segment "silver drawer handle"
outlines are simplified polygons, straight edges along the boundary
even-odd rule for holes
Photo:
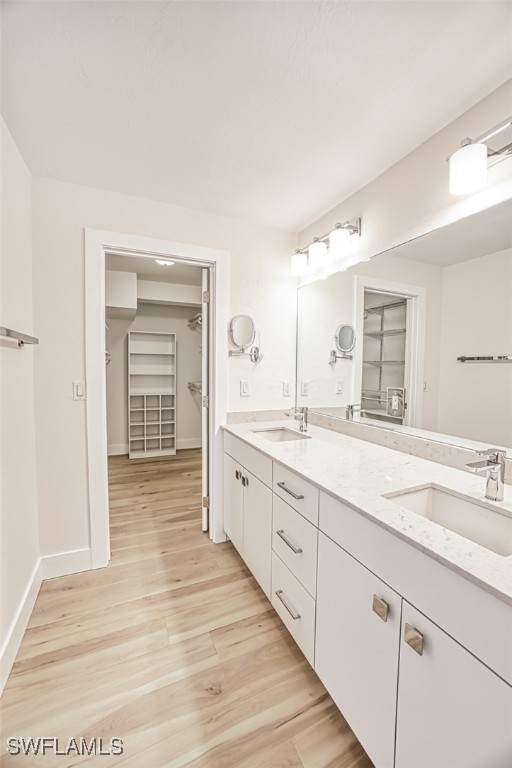
[[[299,495],[292,491],[291,489],[287,488],[284,482],[278,482],[277,485],[283,490],[292,496],[295,500],[300,500],[304,499],[304,495]]]
[[[301,615],[292,608],[288,603],[286,599],[283,594],[283,591],[280,589],[275,592],[275,593],[278,598],[284,606],[292,618],[293,620],[297,620],[301,618]]]
[[[424,643],[424,635],[418,630],[414,627],[407,623],[405,623],[404,634],[404,641],[417,653],[421,656],[423,655]]]
[[[298,554],[303,552],[302,548],[298,547],[297,547],[289,540],[285,534],[283,529],[281,529],[276,531],[277,534],[285,543],[295,554]]]
[[[376,595],[374,595],[373,598],[372,609],[377,616],[385,622],[387,622],[389,611],[389,604],[384,600]]]

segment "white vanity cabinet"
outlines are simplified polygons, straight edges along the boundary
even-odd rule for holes
[[[512,763],[512,688],[442,630],[409,604],[403,600],[396,738],[396,768],[508,768]]]
[[[395,721],[401,610],[401,597],[320,531],[318,554],[317,605],[315,659],[315,670],[373,762],[379,768],[394,768]],[[413,768],[415,762],[409,762],[408,768]]]
[[[271,481],[272,473],[272,464],[271,460],[235,439],[225,440],[224,471],[224,528],[230,539],[244,560],[266,595],[270,598],[271,578],[272,499]],[[261,474],[262,480],[256,473]]]

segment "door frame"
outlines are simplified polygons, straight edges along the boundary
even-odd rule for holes
[[[228,251],[128,234],[85,228],[85,331],[86,415],[90,539],[92,568],[106,567],[110,559],[109,512],[108,484],[105,349],[105,260],[107,251],[151,258],[171,258],[210,267],[211,285],[210,340],[210,369],[211,385],[209,407],[211,443],[210,470],[210,538],[216,543],[226,540],[223,524],[223,472],[222,425],[226,423],[227,409],[228,373],[227,369],[228,347],[227,335],[229,304],[229,267],[230,255]]]
[[[407,426],[421,428],[421,421],[423,410],[423,394],[425,351],[426,313],[426,289],[422,287],[368,276],[355,276],[355,299],[354,314],[356,341],[354,353],[354,399],[361,398],[362,384],[364,314],[364,295],[366,290],[402,296],[409,299],[407,309],[408,324],[406,342],[406,364],[409,374],[409,384],[407,398],[407,409],[408,413]]]

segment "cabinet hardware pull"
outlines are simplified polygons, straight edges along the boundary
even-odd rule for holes
[[[418,630],[414,627],[407,623],[405,623],[404,632],[404,641],[417,653],[421,656],[423,655],[424,643],[424,635]]]
[[[373,598],[372,609],[379,618],[387,623],[389,611],[389,604],[384,600],[376,595],[374,595]]]
[[[285,543],[295,554],[298,554],[303,552],[302,548],[298,547],[295,546],[286,536],[283,529],[281,529],[276,531],[277,534]]]
[[[243,476],[242,477],[242,483],[244,487],[247,487],[249,484],[249,479],[247,477]]]
[[[236,480],[240,480],[241,476],[241,472],[239,470],[235,470],[235,476]]]
[[[292,491],[291,489],[287,488],[284,482],[278,482],[277,485],[283,490],[292,496],[295,500],[300,500],[304,499],[304,495],[299,495]]]
[[[301,618],[301,615],[292,608],[288,603],[286,599],[283,594],[283,591],[280,589],[275,592],[275,593],[278,598],[284,606],[292,618],[293,620],[297,620]]]

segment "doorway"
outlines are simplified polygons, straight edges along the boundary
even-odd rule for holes
[[[360,396],[361,414],[367,423],[385,423],[396,428],[403,426],[421,427],[423,397],[425,340],[425,306],[426,292],[423,287],[411,285],[364,276],[356,276],[355,328],[357,337],[361,342],[355,346],[354,363],[355,373],[354,394]]]
[[[92,567],[104,567],[110,558],[108,478],[107,458],[109,441],[107,435],[106,336],[106,293],[105,270],[108,258],[118,256],[129,259],[144,259],[148,265],[157,261],[172,261],[180,269],[195,269],[201,273],[200,300],[188,300],[187,321],[197,328],[188,332],[195,335],[197,346],[204,347],[206,354],[200,356],[201,370],[199,381],[190,379],[190,385],[199,385],[188,390],[189,397],[198,397],[201,416],[201,446],[202,506],[201,525],[215,543],[225,540],[222,512],[222,444],[221,425],[225,423],[227,408],[226,366],[221,364],[227,357],[227,340],[226,335],[229,289],[229,253],[207,248],[94,230],[86,230],[86,354],[89,499]],[[145,357],[141,347],[140,357],[132,362],[138,369],[138,379],[133,379],[137,389],[148,388],[143,393],[126,390],[127,405],[129,396],[159,397],[158,410],[153,400],[143,401],[144,424],[133,424],[132,436],[140,438],[143,425],[144,449],[160,452],[164,447],[171,458],[173,445],[179,454],[177,418],[172,418],[172,358],[166,358],[166,371],[154,356]],[[128,405],[125,411],[128,454],[130,446],[130,409]],[[147,304],[156,303],[155,296],[145,293],[143,297]],[[150,387],[152,375],[160,376],[158,387]],[[172,352],[172,339],[168,339],[168,350]],[[131,371],[127,361],[127,383]],[[134,440],[135,447],[141,448],[141,443]],[[145,410],[154,412],[146,417]]]
[[[135,522],[140,532],[144,534],[143,519],[148,518],[148,529],[156,530],[169,502],[169,509],[176,505],[176,491],[187,489],[187,478],[190,483],[188,499],[185,493],[179,494],[179,501],[193,522],[195,513],[204,532],[209,529],[209,420],[207,415],[209,386],[209,301],[210,269],[187,262],[107,252],[105,263],[106,370],[107,430],[111,533],[113,508],[117,509],[115,497],[119,474],[138,476],[143,481],[133,486],[133,505],[141,511]]]

